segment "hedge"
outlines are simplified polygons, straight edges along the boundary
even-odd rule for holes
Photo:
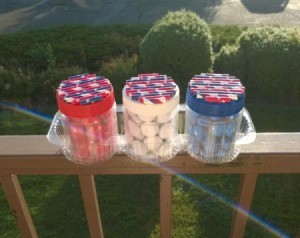
[[[0,35],[0,65],[8,69],[19,67],[33,70],[39,72],[46,69],[45,64],[41,61],[55,60],[56,66],[60,67],[79,66],[90,71],[98,71],[102,62],[121,55],[130,56],[139,52],[139,43],[150,28],[148,25],[127,25],[95,26],[73,25],[66,25],[53,27],[46,29],[32,30],[5,35]],[[51,51],[53,55],[51,59]]]
[[[300,94],[300,69],[299,65],[300,59],[300,37],[299,32],[295,29],[291,29],[275,27],[262,27],[258,28],[252,28],[242,33],[235,46],[224,46],[216,58],[215,67],[215,71],[234,74],[241,78],[246,86],[247,97],[252,101],[258,102],[287,103],[299,104]]]
[[[150,26],[118,26],[59,26],[46,29],[33,30],[5,35],[0,35],[0,101],[10,101],[36,105],[55,104],[55,89],[60,81],[73,74],[90,72],[105,76],[111,80],[115,87],[117,103],[121,103],[121,92],[125,80],[132,76],[145,71],[140,67],[139,44],[150,29]],[[215,72],[229,73],[240,77],[246,86],[247,102],[263,102],[300,104],[299,68],[298,64],[300,55],[299,50],[299,32],[293,29],[275,28],[263,28],[255,29],[232,26],[211,26],[212,40],[215,50],[221,47],[221,51],[217,55],[214,68]],[[189,76],[188,74],[179,84],[183,96]],[[117,35],[121,36],[112,40],[108,40]],[[196,73],[206,71],[199,68]],[[174,73],[167,73],[176,79]],[[81,45],[83,50],[79,53]],[[82,44],[76,44],[79,40]],[[240,38],[236,37],[241,33]]]

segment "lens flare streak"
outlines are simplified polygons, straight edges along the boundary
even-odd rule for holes
[[[291,237],[282,231],[280,229],[269,223],[260,217],[254,214],[253,212],[249,211],[236,203],[230,200],[221,194],[215,191],[185,174],[181,174],[175,170],[167,167],[164,165],[160,163],[153,163],[153,165],[157,166],[174,175],[185,182],[199,189],[203,192],[212,196],[217,199],[217,201],[234,210],[246,216],[248,216],[248,219],[252,221],[256,224],[260,226],[272,234],[282,238],[291,238]]]
[[[51,123],[53,119],[53,117],[36,112],[25,107],[23,107],[17,104],[10,103],[4,102],[0,102],[0,108],[3,107],[1,108],[12,110],[16,112],[18,112],[24,115],[26,115],[44,122]]]

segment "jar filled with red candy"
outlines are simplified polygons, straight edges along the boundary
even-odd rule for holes
[[[56,92],[56,97],[59,110],[61,113],[61,122],[64,134],[63,139],[63,152],[67,159],[82,164],[90,164],[108,159],[116,152],[117,146],[116,138],[117,134],[117,127],[116,106],[113,88],[109,80],[104,77],[93,74],[83,74],[79,75],[71,76],[68,79],[61,82]]]

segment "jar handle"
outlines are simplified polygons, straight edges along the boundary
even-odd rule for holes
[[[255,128],[249,113],[247,109],[245,108],[244,107],[243,112],[242,119],[238,136],[236,143],[240,145],[252,143],[255,139],[256,137],[256,133]]]
[[[50,143],[62,146],[63,144],[64,133],[61,121],[61,117],[62,115],[60,111],[57,111],[57,112],[54,117],[52,121],[52,123],[49,130],[47,134],[47,138]]]

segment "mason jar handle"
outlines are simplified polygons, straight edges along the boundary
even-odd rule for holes
[[[243,112],[242,119],[239,133],[238,134],[238,138],[236,142],[236,143],[240,145],[252,143],[255,139],[256,137],[256,133],[255,128],[250,115],[247,109],[245,108],[244,107]]]
[[[50,143],[62,146],[63,145],[63,141],[64,133],[63,128],[61,123],[61,119],[62,115],[60,111],[57,111],[57,112],[54,117],[52,121],[52,123],[49,130],[47,134],[47,138]]]

